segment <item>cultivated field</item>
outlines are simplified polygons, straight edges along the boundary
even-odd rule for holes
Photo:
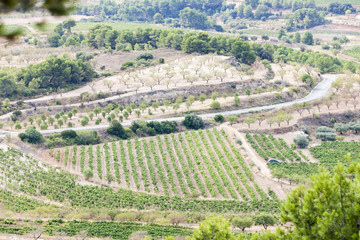
[[[107,143],[95,146],[77,146],[51,150],[50,154],[56,163],[64,166],[70,170],[82,173],[87,169],[91,169],[94,173],[94,181],[113,182],[113,186],[149,193],[174,196],[200,196],[207,199],[232,199],[243,200],[267,198],[267,189],[261,189],[254,180],[253,175],[248,165],[243,159],[237,148],[224,131],[214,128],[209,130],[190,131],[182,133],[125,141]]]

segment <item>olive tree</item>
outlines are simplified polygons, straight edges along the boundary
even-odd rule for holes
[[[254,223],[253,219],[250,217],[237,217],[233,219],[232,220],[232,225],[236,228],[242,229],[240,230],[243,232],[244,232],[246,228],[250,228]]]

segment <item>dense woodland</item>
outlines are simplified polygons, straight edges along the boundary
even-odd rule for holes
[[[153,1],[144,0],[142,1],[126,1],[120,4],[110,1],[101,1],[99,5],[85,6],[77,8],[77,12],[80,14],[92,16],[97,16],[105,19],[135,21],[155,21],[159,23],[164,22],[164,19],[169,19],[167,22],[171,23],[173,18],[181,21],[174,21],[178,26],[191,27],[202,29],[209,28],[214,25],[208,22],[208,16],[210,16],[217,12],[220,12],[225,3],[225,0],[183,0],[165,1],[161,0]]]
[[[0,94],[3,97],[10,97],[13,95],[29,96],[41,93],[56,91],[61,88],[73,85],[78,85],[92,80],[97,74],[89,62],[84,62],[80,60],[72,60],[65,56],[61,57],[49,56],[46,61],[38,64],[32,64],[26,67],[13,71],[9,71],[9,69],[2,69],[0,73],[0,87],[4,90]]]
[[[90,29],[86,36],[74,34],[68,35],[64,42],[68,44],[68,39],[74,39],[78,37],[78,41],[74,41],[74,45],[85,45],[97,49],[118,50],[126,51],[139,50],[150,50],[164,47],[182,51],[186,53],[192,53],[196,52],[202,54],[214,53],[222,55],[230,55],[235,56],[241,63],[251,64],[255,61],[256,57],[265,60],[277,62],[281,61],[285,62],[290,61],[306,63],[319,68],[323,73],[336,71],[340,69],[342,65],[339,60],[328,55],[310,51],[298,51],[287,47],[274,45],[267,43],[263,45],[256,43],[251,43],[241,38],[220,36],[211,36],[207,33],[203,32],[195,33],[196,32],[185,33],[179,30],[172,31],[147,28],[148,29],[137,29],[134,31],[128,30],[118,31],[109,26],[99,24]],[[53,36],[47,39],[50,45],[53,45]],[[52,35],[57,33],[58,26]]]
[[[141,21],[159,23],[165,23],[173,27],[180,27],[200,29],[214,29],[221,32],[224,28],[214,23],[219,16],[224,23],[229,25],[233,28],[247,28],[246,24],[241,23],[241,19],[258,20],[275,20],[281,18],[288,19],[286,26],[287,31],[295,31],[299,29],[307,29],[325,23],[324,16],[328,13],[343,14],[348,13],[353,13],[357,10],[350,4],[333,3],[326,7],[317,7],[313,0],[299,1],[301,0],[247,0],[236,7],[235,4],[227,4],[222,0],[211,1],[207,0],[198,0],[194,1],[184,0],[177,0],[173,1],[167,0],[150,1],[146,0],[140,1],[126,1],[119,4],[112,1],[106,1],[102,0],[99,5],[82,6],[77,9],[78,14],[90,16],[95,16],[102,21],[106,20]],[[283,16],[282,11],[290,9],[294,14],[287,14]]]

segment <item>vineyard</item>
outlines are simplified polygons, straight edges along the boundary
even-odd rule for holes
[[[213,212],[223,213],[224,212],[234,213],[259,211],[276,212],[279,210],[279,201],[273,191],[269,190],[267,195],[260,190],[255,183],[249,180],[247,183],[250,190],[254,186],[253,192],[257,195],[262,196],[262,198],[253,198],[241,201],[237,200],[201,200],[189,198],[184,198],[141,193],[123,189],[116,191],[109,187],[95,186],[88,185],[84,186],[77,183],[77,177],[67,172],[55,168],[41,162],[19,151],[12,149],[0,150],[0,179],[1,186],[12,192],[18,192],[30,196],[44,197],[56,202],[68,202],[74,207],[102,208],[113,209],[158,209],[162,211],[167,211],[171,210],[184,211]],[[16,211],[21,211],[30,210],[42,205],[24,197],[8,194],[4,192],[0,196],[0,202],[10,206],[12,201],[17,203],[12,209]],[[217,136],[227,142],[229,140],[225,134],[216,130],[212,130],[209,132],[188,132],[187,134],[175,136],[168,136],[168,138],[180,137],[184,137],[188,134],[189,139],[192,135],[200,137],[207,137],[213,132],[214,142]],[[227,154],[235,154],[235,147],[229,144],[229,147],[234,149]],[[154,138],[145,140],[147,141],[151,140],[155,143],[158,139]],[[244,179],[249,179],[245,173],[243,175]],[[74,152],[69,150],[69,157]],[[141,172],[137,177],[141,180]],[[161,161],[161,154],[157,155]],[[95,164],[97,156],[93,158]],[[81,157],[81,153],[75,156]],[[93,152],[97,153],[95,147]],[[101,150],[104,146],[99,146]],[[72,163],[72,159],[68,164]],[[186,181],[185,177],[182,181]]]
[[[360,154],[360,142],[322,142],[322,144],[318,146],[310,148],[310,151],[314,157],[318,159],[320,164],[321,165],[330,169],[330,170],[339,162],[344,163],[346,166],[349,162],[344,159],[345,155],[349,154],[352,161],[358,161]]]
[[[272,175],[276,178],[284,178],[288,179],[288,180],[296,183],[305,182],[309,179],[309,177],[318,172],[318,164],[316,163],[296,162],[290,163],[280,162],[282,163],[271,162],[267,164],[269,165],[267,166],[271,169]]]
[[[314,158],[318,159],[319,163],[296,162],[284,163],[286,162],[276,163],[268,163],[268,165],[271,170],[273,176],[277,178],[285,178],[290,181],[297,182],[306,182],[311,175],[318,173],[319,166],[324,167],[331,171],[335,165],[339,162],[343,164],[348,165],[349,161],[347,161],[345,156],[349,156],[352,161],[356,161],[359,159],[360,149],[360,142],[322,142],[322,144],[318,146],[310,148],[310,152]]]
[[[275,138],[272,134],[266,135],[264,133],[256,134],[251,135],[250,133],[246,133],[246,137],[248,141],[252,147],[258,154],[262,158],[267,161],[270,159],[274,159],[281,160],[281,163],[275,162],[270,162],[267,164],[271,171],[273,177],[280,179],[286,179],[292,182],[300,183],[301,182],[305,182],[312,175],[318,172],[318,164],[309,162],[309,158],[303,154],[301,150],[296,151],[289,147],[285,140],[281,138]]]
[[[66,222],[60,219],[58,220],[49,220],[44,226],[46,234],[53,236],[60,232],[64,233],[68,236],[76,236],[81,234],[80,231],[87,231],[87,236],[100,238],[109,237],[116,239],[127,240],[132,233],[140,231],[146,232],[150,237],[155,238],[170,236],[186,236],[191,235],[192,232],[190,228],[167,225],[148,224],[125,222],[106,222],[72,221]],[[29,222],[21,222],[10,219],[0,219],[0,233],[20,234],[20,235],[28,233],[37,228],[34,226],[28,226]]]
[[[129,189],[141,192],[169,196],[185,196],[190,197],[201,196],[208,199],[233,199],[247,201],[253,199],[265,199],[269,197],[265,190],[261,189],[254,180],[252,173],[240,154],[224,131],[215,129],[192,131],[176,134],[165,135],[148,138],[114,142],[93,146],[76,146],[59,149],[51,150],[51,154],[55,160],[69,168],[84,173],[89,169],[93,172],[94,178],[110,182],[114,182],[123,189]]]
[[[280,138],[276,139],[271,133],[267,136],[263,133],[250,135],[252,134],[246,132],[246,137],[248,141],[255,150],[264,160],[268,160],[272,158],[286,162],[293,162],[308,161],[307,157],[299,150],[298,153],[288,146],[284,139]]]
[[[353,48],[344,50],[343,53],[344,54],[360,59],[360,47],[355,47]]]

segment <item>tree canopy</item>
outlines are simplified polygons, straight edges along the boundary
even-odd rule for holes
[[[188,7],[180,11],[180,24],[185,27],[188,27],[198,29],[205,29],[209,28],[209,24],[208,20],[207,15],[198,11],[194,9],[191,9]]]
[[[79,60],[72,60],[66,57],[59,58],[55,56],[50,56],[47,60],[39,64],[32,64],[20,70],[17,75],[17,81],[23,83],[26,87],[32,86],[38,88],[54,88],[63,87],[68,84],[78,84],[90,81],[97,75],[91,65],[87,62],[83,62]]]
[[[36,144],[40,143],[44,141],[44,139],[41,133],[36,130],[35,127],[30,127],[23,133],[21,133],[20,132],[19,137],[22,141],[27,142],[32,144]]]
[[[107,131],[108,134],[116,136],[122,139],[126,139],[130,137],[126,130],[123,127],[119,121],[115,120],[111,123],[111,124]]]
[[[353,163],[347,168],[340,164],[335,167],[333,171],[333,175],[324,169],[317,175],[313,177],[308,189],[301,185],[291,192],[281,208],[281,218],[283,222],[291,222],[294,227],[286,234],[295,239],[359,239],[360,225],[357,223],[360,218],[360,199],[358,195],[360,179],[360,165],[357,163]]]
[[[184,126],[190,129],[195,129],[195,130],[199,129],[204,128],[205,124],[202,118],[194,114],[191,114],[186,116],[184,121],[183,122]]]
[[[290,15],[286,24],[286,27],[287,31],[295,31],[301,29],[308,29],[315,26],[324,24],[325,20],[324,21],[324,16],[320,15],[315,9],[310,9],[302,8],[304,9],[299,9],[295,11],[292,15]]]
[[[242,63],[248,64],[252,64],[255,60],[257,56],[261,59],[266,59],[273,62],[288,62],[288,61],[311,65],[319,68],[322,73],[333,72],[339,70],[343,67],[341,62],[336,58],[322,53],[310,51],[299,51],[283,46],[272,45],[268,43],[261,45],[257,43],[251,43],[241,38],[222,36],[212,36],[205,32],[191,32],[185,33],[179,30],[166,30],[147,28],[143,29],[139,28],[133,31],[127,29],[119,31],[115,30],[110,26],[98,24],[91,28],[86,35],[81,33],[75,36],[71,42],[67,40],[77,33],[69,34],[64,34],[64,40],[62,37],[60,42],[71,45],[86,44],[90,47],[97,49],[107,49],[131,51],[132,50],[150,50],[165,47],[180,50],[186,53],[199,53],[203,54],[216,53],[221,55],[234,56]],[[301,35],[297,34],[298,38]]]
[[[156,0],[150,1],[146,0],[134,1],[124,1],[120,3],[117,3],[113,1],[107,1],[101,0],[100,4],[88,5],[78,7],[77,12],[78,14],[98,16],[104,18],[110,18],[115,20],[138,21],[154,21],[156,15],[156,19],[159,19],[159,13],[164,18],[175,19],[179,18],[183,9],[187,8],[208,15],[212,15],[215,13],[220,11],[225,1],[223,0],[194,0],[190,1],[186,0]]]
[[[235,238],[231,231],[230,227],[230,223],[228,220],[224,219],[220,216],[211,216],[206,218],[203,222],[199,223],[199,228],[194,230],[192,237],[187,238],[187,240],[204,240],[208,239],[217,240],[235,240]]]

